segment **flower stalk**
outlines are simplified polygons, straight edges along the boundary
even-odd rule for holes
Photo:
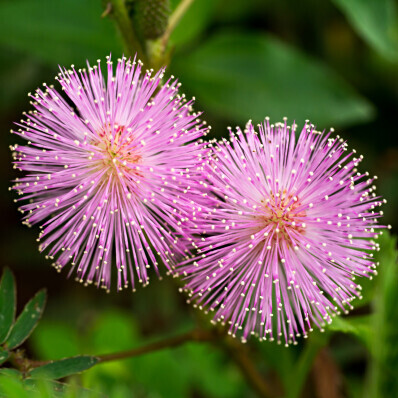
[[[124,351],[108,354],[101,355],[97,356],[100,362],[108,362],[116,360],[120,360],[140,356],[152,352],[161,350],[167,348],[172,348],[180,346],[188,342],[203,342],[215,340],[216,334],[210,331],[198,329],[194,329],[186,333],[168,338],[136,348]]]
[[[136,54],[146,66],[156,69],[168,65],[170,59],[170,55],[167,48],[169,41],[171,35],[183,16],[195,0],[182,0],[168,19],[167,26],[159,38],[154,39],[150,39],[141,31],[144,27],[137,23],[143,16],[137,15],[133,21],[130,17],[124,0],[110,0],[104,2],[104,10],[103,17],[110,16],[114,20],[118,27],[122,37],[128,56],[132,57]],[[136,13],[142,10],[137,8]]]

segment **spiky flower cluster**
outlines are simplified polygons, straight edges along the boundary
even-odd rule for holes
[[[80,282],[93,283],[109,291],[112,279],[116,279],[118,289],[130,286],[135,290],[136,279],[145,286],[149,280],[148,270],[152,265],[159,276],[158,263],[164,263],[169,273],[183,276],[187,293],[195,306],[214,312],[214,320],[229,325],[229,333],[246,341],[250,335],[293,343],[315,326],[322,328],[337,314],[352,308],[351,301],[361,295],[361,286],[356,283],[356,276],[372,277],[377,271],[371,250],[379,250],[375,239],[381,233],[377,220],[383,213],[374,209],[384,202],[375,194],[374,179],[356,170],[363,157],[348,151],[346,143],[338,136],[318,132],[308,122],[299,134],[294,123],[291,128],[286,122],[273,125],[268,120],[256,130],[250,122],[243,131],[230,132],[230,138],[205,144],[201,138],[207,130],[183,95],[178,94],[179,83],[173,78],[162,84],[164,68],[152,76],[153,70],[142,73],[142,63],[123,58],[118,60],[116,70],[108,56],[106,77],[102,73],[100,63],[79,71],[62,69],[57,78],[65,95],[48,86],[32,95],[35,110],[28,113],[14,133],[27,140],[27,144],[13,146],[15,167],[26,173],[12,186],[21,196],[25,225],[40,224],[40,250],[46,250],[59,271],[69,264]],[[192,247],[198,253],[189,254]]]
[[[142,72],[142,63],[124,59],[118,60],[115,74],[111,58],[107,56],[107,75],[103,77],[99,59],[97,65],[79,71],[62,69],[57,78],[66,96],[60,95],[53,86],[46,86],[44,91],[39,89],[32,96],[34,109],[19,124],[19,129],[15,133],[28,141],[28,145],[17,145],[13,147],[16,168],[26,172],[25,176],[17,180],[14,188],[22,197],[18,200],[29,201],[19,209],[25,214],[25,224],[41,223],[40,250],[48,249],[48,254],[59,271],[69,263],[81,282],[93,283],[110,290],[111,278],[116,278],[118,290],[129,285],[134,289],[136,278],[145,285],[149,278],[147,270],[152,264],[158,274],[159,258],[170,271],[175,263],[174,251],[181,254],[186,250],[178,241],[184,234],[182,223],[186,220],[192,198],[197,196],[198,175],[203,154],[203,142],[195,141],[205,134],[206,129],[192,110],[192,101],[186,101],[184,95],[178,95],[178,82],[172,78],[162,85],[164,69],[152,76],[152,71]]]
[[[198,256],[179,265],[179,273],[183,275],[190,298],[194,305],[214,312],[214,320],[229,324],[229,334],[239,334],[244,342],[252,333],[262,339],[284,339],[286,344],[294,343],[299,335],[307,335],[314,325],[322,328],[336,314],[351,308],[351,300],[361,296],[361,287],[355,280],[356,275],[370,277],[377,271],[371,250],[379,250],[373,239],[379,235],[376,219],[383,213],[373,210],[383,202],[374,193],[373,178],[356,170],[363,157],[347,150],[347,145],[339,136],[332,138],[330,133],[318,133],[308,122],[299,134],[294,124],[291,129],[286,123],[273,125],[267,119],[256,131],[250,122],[244,131],[230,132],[230,139],[212,143],[212,153],[207,162],[206,177],[213,194],[213,206],[197,206],[195,214],[196,225],[191,231],[193,245],[197,248]]]

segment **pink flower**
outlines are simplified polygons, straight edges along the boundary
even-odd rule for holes
[[[41,223],[40,250],[47,249],[56,269],[60,270],[70,263],[80,281],[110,289],[111,277],[117,279],[118,290],[131,284],[135,289],[135,278],[144,285],[148,283],[148,269],[152,265],[158,274],[158,258],[171,270],[175,261],[174,252],[181,254],[186,249],[177,242],[185,235],[181,224],[186,220],[192,198],[195,194],[203,151],[203,143],[193,141],[204,135],[206,130],[192,110],[192,101],[186,102],[184,95],[178,95],[178,81],[170,79],[162,86],[163,69],[152,76],[152,70],[142,74],[142,63],[124,59],[118,60],[115,76],[111,59],[107,56],[107,77],[102,76],[100,64],[79,71],[62,69],[57,79],[66,95],[62,95],[51,86],[46,86],[45,91],[38,89],[32,97],[35,110],[27,115],[15,133],[28,141],[28,145],[13,147],[16,168],[26,172],[25,176],[17,180],[14,187],[27,203],[20,208],[28,225]]]
[[[378,250],[378,244],[372,240],[379,235],[376,219],[382,214],[374,210],[383,201],[374,194],[373,178],[368,178],[368,173],[360,174],[356,169],[363,157],[347,151],[347,146],[341,138],[318,132],[307,123],[296,139],[295,124],[291,129],[286,123],[273,125],[267,119],[257,133],[250,122],[244,132],[239,129],[230,139],[212,143],[213,153],[208,162],[207,177],[214,196],[213,207],[197,206],[195,214],[196,226],[190,233],[200,235],[193,242],[199,253],[192,261],[188,260],[179,265],[179,273],[185,276],[186,288],[196,306],[214,312],[214,320],[229,324],[229,332],[234,336],[239,333],[245,342],[251,333],[262,339],[284,336],[286,344],[294,342],[298,336],[307,334],[313,325],[322,328],[334,315],[352,308],[351,301],[362,294],[355,278],[376,274],[373,256],[368,250]]]

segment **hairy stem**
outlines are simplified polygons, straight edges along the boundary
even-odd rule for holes
[[[135,55],[145,63],[147,62],[147,58],[145,53],[139,40],[138,39],[134,30],[126,8],[124,0],[109,0],[106,4],[105,15],[109,15],[113,18],[117,25],[120,31],[123,38],[128,55],[133,57]]]

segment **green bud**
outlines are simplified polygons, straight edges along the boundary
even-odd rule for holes
[[[154,40],[160,37],[165,32],[168,22],[168,18],[170,14],[170,4],[169,0],[130,0],[129,5],[132,6],[132,16],[136,32],[145,40]]]

